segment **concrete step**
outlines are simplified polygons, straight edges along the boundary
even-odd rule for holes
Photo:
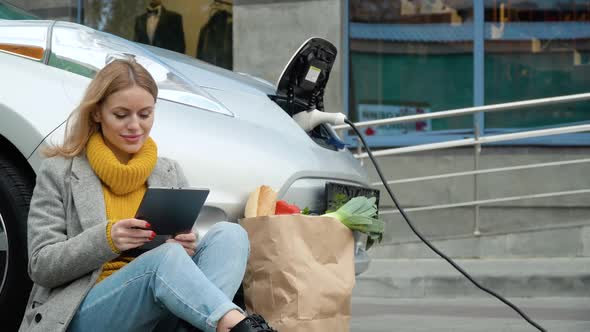
[[[573,258],[464,259],[458,259],[454,261],[482,285],[501,295],[509,297],[590,297],[590,258],[586,257]],[[366,272],[357,277],[357,283],[353,292],[354,296],[394,298],[447,298],[470,297],[488,297],[488,294],[480,290],[442,259],[374,259]]]
[[[463,258],[480,258],[559,257],[590,257],[590,225],[583,224],[508,233],[476,236],[471,235],[440,237],[433,239],[427,236],[435,246],[450,257]],[[417,258],[434,258],[439,257],[424,244],[414,235],[411,240],[399,240],[381,244],[370,249],[368,253],[371,258],[393,259],[398,258],[406,259]]]

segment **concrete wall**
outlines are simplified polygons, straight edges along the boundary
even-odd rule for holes
[[[578,164],[488,174],[478,175],[480,199],[488,199],[497,197],[521,195],[532,193],[590,188],[590,166],[586,164]],[[377,158],[390,179],[401,179],[447,173],[473,170],[474,161],[473,148],[461,148]],[[480,169],[496,168],[537,163],[543,163],[587,158],[590,152],[589,148],[547,147],[483,147],[480,159]],[[400,199],[404,205],[411,206],[454,203],[473,199],[473,176],[458,177],[406,184],[395,185],[395,190],[400,193]],[[543,205],[548,206],[565,206],[569,207],[590,206],[590,196],[575,196],[571,197],[519,201],[501,204],[501,206],[526,207]],[[370,160],[365,159],[364,164],[372,180],[379,181]],[[391,205],[387,197],[383,196],[384,205]]]
[[[551,250],[552,245],[564,248],[571,243],[571,256],[579,255],[580,247],[584,242],[578,238],[581,227],[590,225],[590,194],[578,194],[567,196],[520,200],[480,206],[480,232],[487,240],[476,245],[481,246],[494,242],[523,243],[531,236],[537,245],[549,246],[545,258]],[[590,164],[579,164],[479,175],[479,199],[486,199],[581,189],[590,189]],[[473,170],[473,148],[463,148],[391,157],[378,158],[388,180],[399,179]],[[474,226],[474,209],[470,207],[413,212],[407,213],[419,230],[430,239],[436,239],[440,241],[453,240],[449,247],[451,252],[468,246],[464,243],[477,244],[472,241]],[[454,178],[393,185],[392,188],[403,207],[407,208],[438,204],[451,204],[474,200],[474,190],[473,175]],[[546,147],[483,147],[479,169],[493,168],[587,158],[590,153],[590,148]],[[378,249],[373,253],[381,257],[407,256],[403,252],[413,251],[418,240],[398,213],[381,215],[387,224],[382,246],[395,246],[388,249]],[[382,186],[381,211],[394,209]],[[504,252],[517,256],[522,250],[506,244],[506,250],[495,255],[503,256]],[[364,165],[374,182],[379,181],[373,167],[367,159]],[[478,251],[489,254],[490,250],[479,249],[474,251],[476,257]]]
[[[234,64],[234,71],[245,72],[265,79],[275,84],[284,67],[302,43],[311,37],[322,37],[333,43],[339,50],[338,58],[333,67],[326,91],[325,102],[326,111],[335,112],[342,112],[342,80],[341,59],[342,31],[341,16],[343,2],[336,0],[301,0],[297,1],[281,0],[276,1],[262,0],[235,0],[233,12]]]

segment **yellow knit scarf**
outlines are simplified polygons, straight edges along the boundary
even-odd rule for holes
[[[96,133],[90,137],[86,147],[86,153],[90,164],[94,171],[101,180],[114,194],[119,195],[127,194],[136,190],[145,183],[155,166],[157,161],[157,147],[154,141],[150,138],[147,139],[143,146],[132,158],[126,165],[119,162],[115,155],[105,143],[103,137],[100,133]]]
[[[137,152],[127,164],[121,164],[112,151],[105,143],[103,137],[99,132],[90,137],[86,147],[86,155],[92,168],[102,182],[102,186],[108,223],[106,232],[110,247],[114,252],[119,253],[112,241],[110,235],[111,225],[119,220],[133,218],[147,188],[146,181],[157,163],[157,146],[152,139],[148,138],[141,149]],[[103,271],[98,282],[117,271],[133,259],[128,257],[120,257],[103,265]]]

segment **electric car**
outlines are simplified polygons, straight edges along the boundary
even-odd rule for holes
[[[315,82],[320,84],[313,94],[308,93],[314,88],[288,85],[278,90],[276,85],[254,77],[229,71],[174,52],[138,44],[78,24],[50,21],[14,21],[0,20],[0,310],[2,319],[19,321],[30,284],[27,274],[27,247],[26,224],[28,205],[35,182],[35,175],[43,159],[41,151],[46,144],[62,142],[66,119],[81,99],[86,87],[95,73],[112,59],[133,57],[150,71],[160,87],[155,124],[151,135],[158,144],[159,154],[179,161],[191,185],[210,189],[210,195],[195,225],[201,236],[213,223],[224,220],[236,221],[241,218],[248,195],[260,185],[266,184],[278,191],[278,198],[320,212],[325,206],[324,191],[327,182],[362,187],[368,187],[368,175],[328,125],[320,124],[308,133],[293,120],[292,115],[303,108],[312,94],[315,104],[321,101],[328,75],[314,75]],[[356,274],[362,273],[368,266],[368,260],[360,241],[357,247]],[[298,76],[302,57],[294,57],[283,75]],[[330,69],[335,57],[333,53],[329,58],[317,57],[313,68]]]

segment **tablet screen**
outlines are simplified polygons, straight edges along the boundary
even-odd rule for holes
[[[148,242],[142,246],[137,248],[128,250],[123,253],[124,256],[137,256],[160,245],[177,234],[190,232],[192,229],[209,193],[209,189],[191,188],[168,188],[150,187],[146,192],[138,209],[135,218],[147,221],[151,225],[151,229],[158,235],[153,240]]]
[[[209,189],[189,188],[158,188],[150,187],[146,192],[136,214],[137,219],[145,220],[150,223],[154,232],[159,235],[174,235],[180,233],[190,232],[202,208],[209,193]]]

